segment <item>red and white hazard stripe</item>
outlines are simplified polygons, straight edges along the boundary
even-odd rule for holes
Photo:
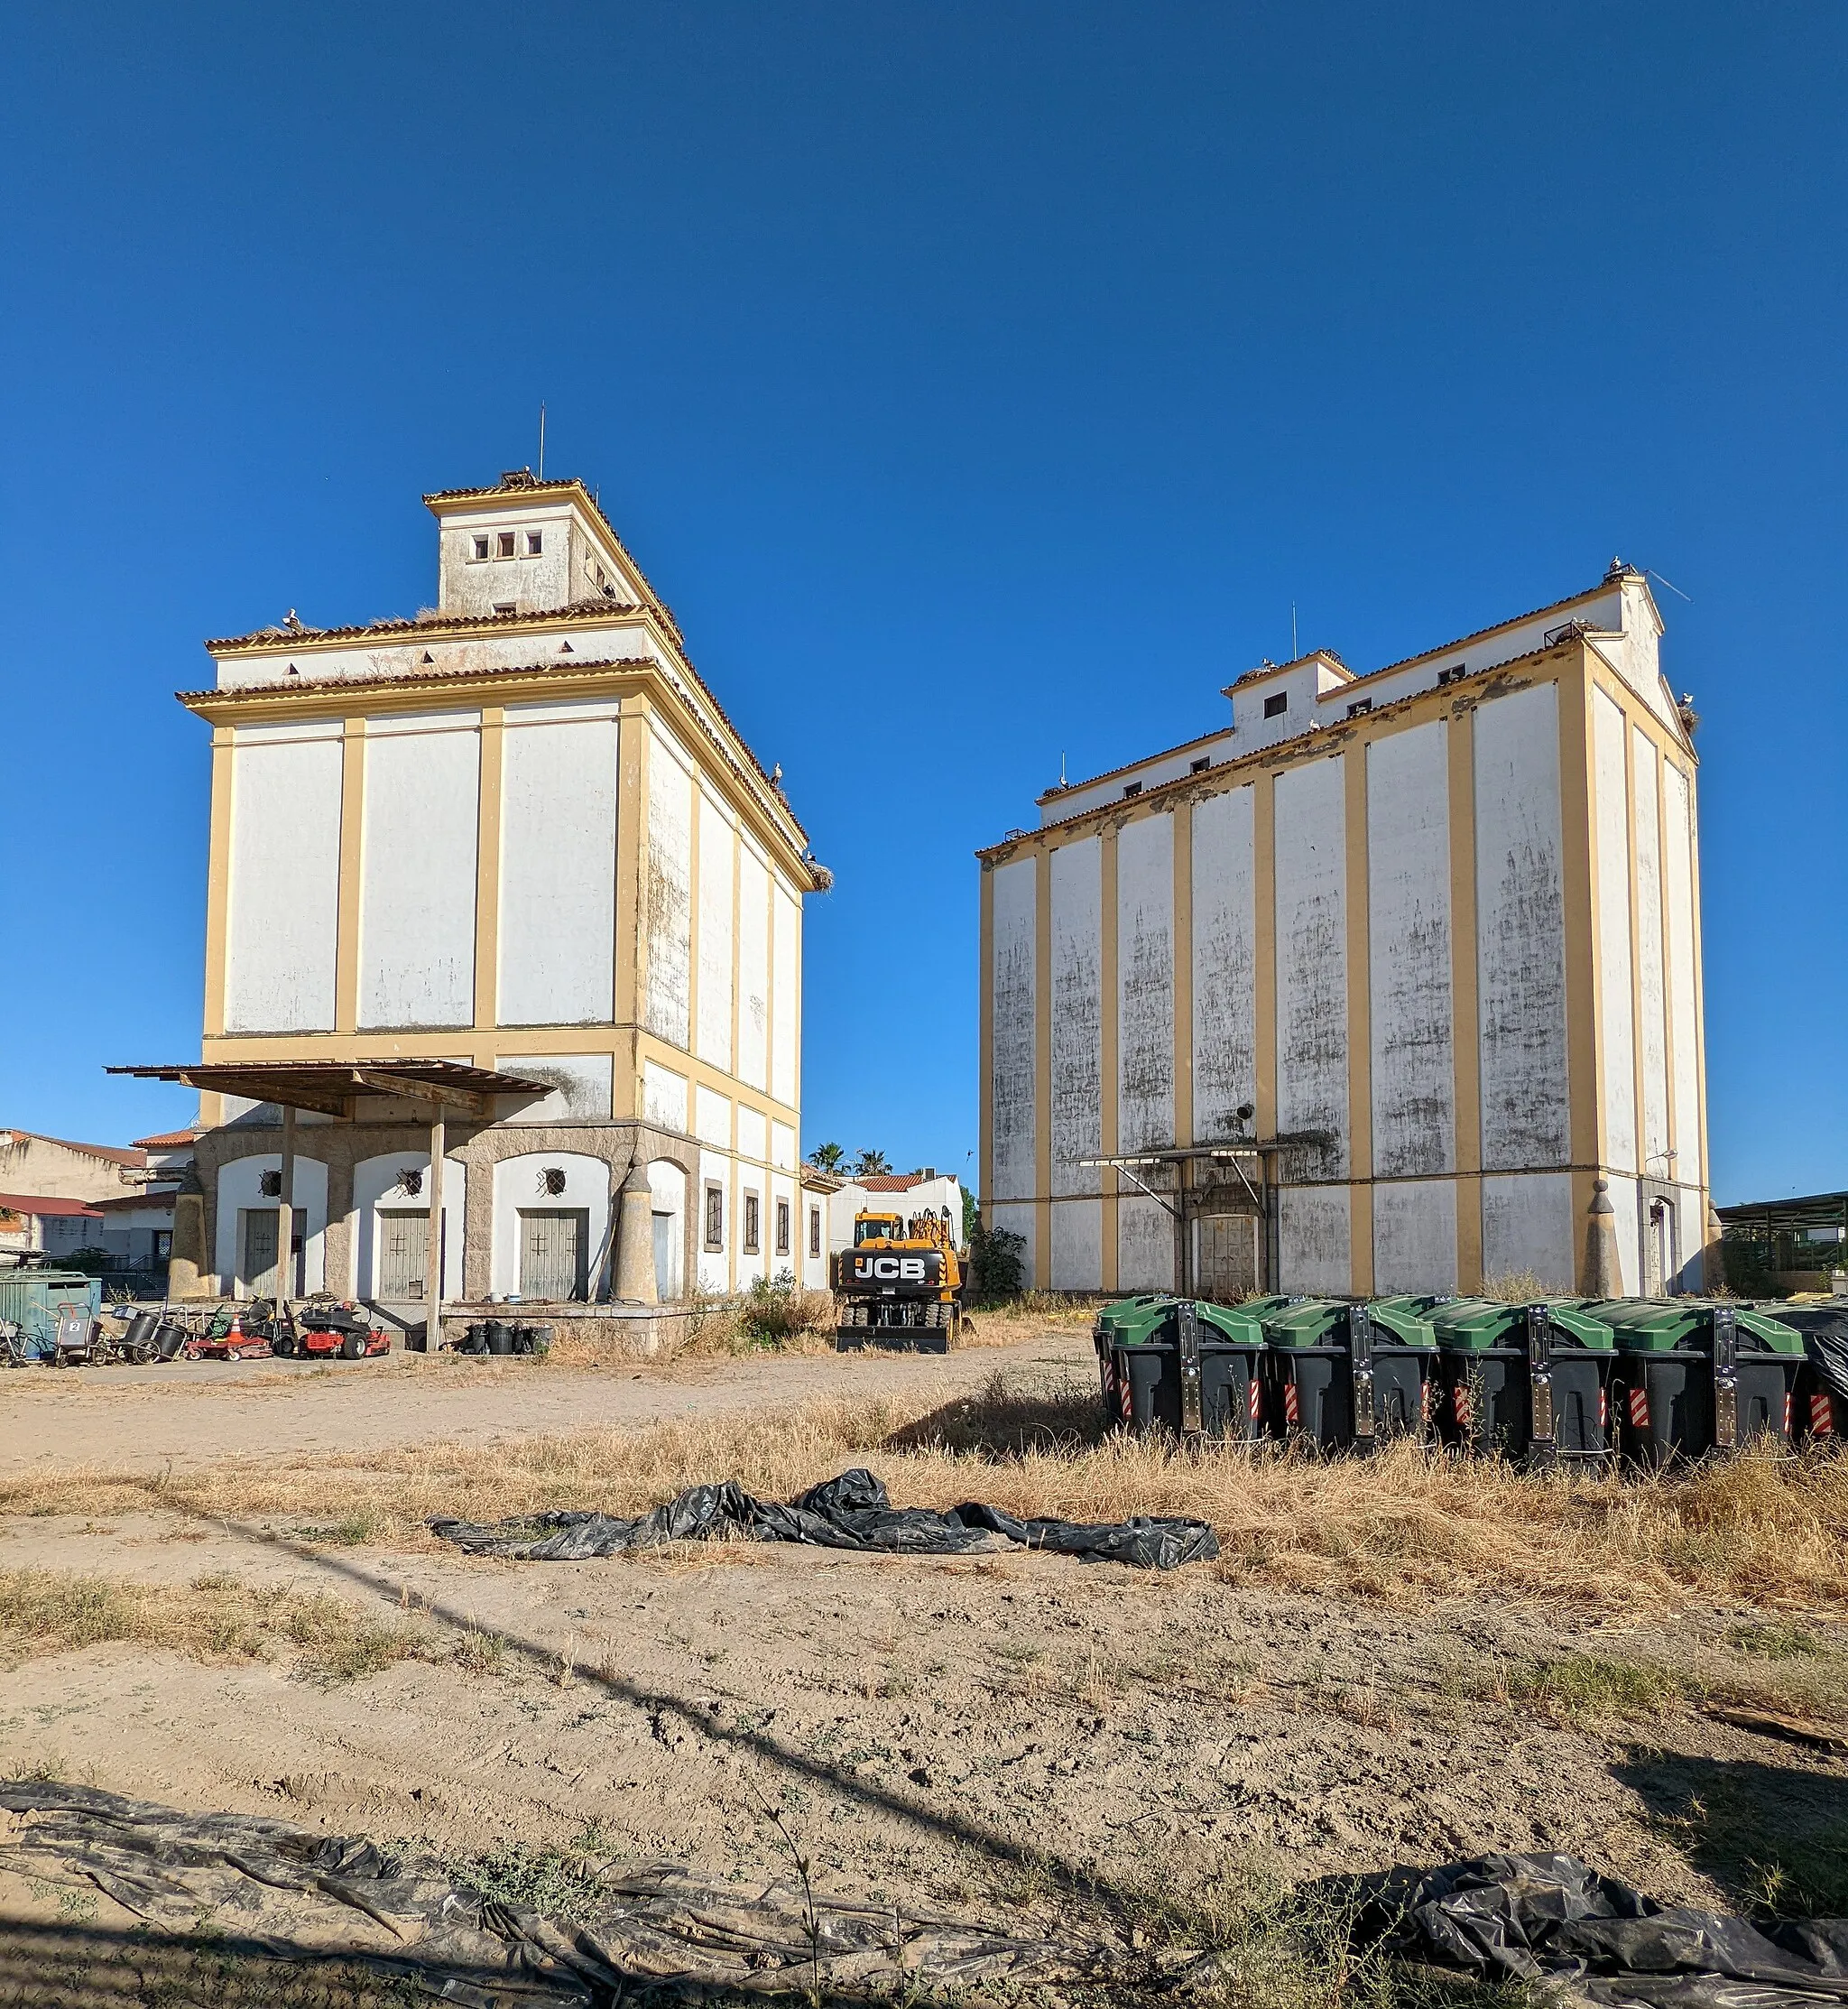
[[[1286,1383],[1284,1389],[1284,1403],[1285,1420],[1288,1426],[1293,1428],[1298,1426],[1299,1420],[1298,1391],[1294,1383]]]
[[[1119,1411],[1124,1424],[1130,1424],[1133,1419],[1132,1392],[1130,1376],[1122,1374],[1118,1378],[1117,1393]]]
[[[1793,1423],[1794,1394],[1790,1392],[1787,1391],[1784,1400],[1783,1417],[1783,1435],[1786,1440],[1790,1439],[1793,1433]]]
[[[1833,1407],[1830,1396],[1825,1392],[1812,1393],[1809,1403],[1809,1430],[1812,1435],[1821,1436],[1833,1434],[1834,1427]]]
[[[1453,1392],[1453,1409],[1455,1423],[1459,1430],[1466,1431],[1470,1429],[1471,1411],[1469,1393],[1465,1386],[1459,1384]]]
[[[1639,1430],[1648,1429],[1649,1422],[1649,1411],[1646,1389],[1640,1384],[1628,1389],[1628,1409],[1630,1424]]]
[[[1248,1418],[1254,1422],[1260,1420],[1262,1408],[1261,1384],[1254,1375],[1248,1384]]]

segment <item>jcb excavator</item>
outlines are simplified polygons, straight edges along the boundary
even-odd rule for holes
[[[871,1345],[910,1346],[921,1350],[948,1352],[960,1332],[966,1278],[947,1219],[928,1210],[908,1220],[895,1213],[864,1209],[855,1216],[854,1244],[835,1256],[832,1286],[843,1307],[836,1343],[843,1347]]]

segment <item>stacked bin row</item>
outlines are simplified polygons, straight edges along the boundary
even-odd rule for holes
[[[1364,1451],[1394,1436],[1536,1465],[1605,1466],[1619,1458],[1647,1469],[1767,1437],[1787,1447],[1839,1433],[1828,1396],[1812,1397],[1803,1334],[1759,1310],[1702,1301],[1543,1301],[1514,1306],[1475,1298],[1400,1297],[1372,1301],[1272,1297],[1228,1307],[1152,1293],[1115,1302],[1100,1312],[1095,1333],[1105,1408],[1112,1421],[1139,1434],[1163,1433],[1235,1443],[1290,1442],[1326,1451]]]

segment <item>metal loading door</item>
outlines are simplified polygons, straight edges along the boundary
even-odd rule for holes
[[[587,1279],[588,1217],[585,1209],[521,1209],[520,1293],[524,1300],[565,1301],[584,1296]]]

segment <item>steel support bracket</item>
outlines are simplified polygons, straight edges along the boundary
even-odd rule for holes
[[[1348,1308],[1348,1346],[1351,1378],[1354,1432],[1356,1450],[1366,1451],[1374,1449],[1376,1435],[1374,1393],[1373,1330],[1365,1305],[1356,1304]]]
[[[1525,1308],[1526,1341],[1531,1396],[1531,1409],[1529,1455],[1531,1463],[1548,1464],[1557,1460],[1553,1380],[1553,1338],[1549,1310],[1543,1303]]]
[[[1738,1412],[1737,1334],[1736,1313],[1731,1307],[1720,1307],[1714,1310],[1712,1365],[1714,1373],[1714,1440],[1716,1449],[1732,1451],[1738,1446]]]
[[[1177,1355],[1179,1381],[1181,1430],[1185,1437],[1197,1438],[1202,1433],[1202,1374],[1199,1326],[1197,1302],[1184,1299],[1177,1305]]]

